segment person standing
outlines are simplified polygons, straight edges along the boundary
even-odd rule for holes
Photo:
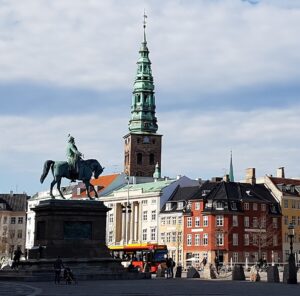
[[[54,263],[55,279],[55,284],[59,284],[60,282],[60,277],[62,268],[64,268],[63,262],[62,261],[59,255],[58,257]]]

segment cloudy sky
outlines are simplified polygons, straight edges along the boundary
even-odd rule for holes
[[[75,137],[78,148],[89,158],[97,158],[106,169],[105,173],[120,172],[123,168],[123,137],[128,131],[131,97],[140,43],[142,39],[142,17],[144,9],[148,15],[147,36],[156,90],[157,115],[159,126],[158,132],[163,135],[162,174],[167,176],[186,175],[192,178],[220,176],[228,171],[230,153],[233,149],[235,179],[243,179],[246,167],[256,167],[258,175],[273,174],[278,166],[286,166],[287,177],[300,177],[300,82],[300,1],[290,0],[199,0],[195,1],[171,0],[158,1],[110,0],[0,0],[0,192],[16,191],[31,194],[49,188],[50,176],[42,186],[39,181],[44,161],[48,159],[65,160],[65,149],[68,132]]]

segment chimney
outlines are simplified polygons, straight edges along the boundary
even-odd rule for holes
[[[225,174],[223,178],[224,183],[225,182],[229,182],[230,181],[229,178],[229,174]]]
[[[277,169],[277,177],[280,178],[285,178],[285,174],[284,167],[281,167]]]
[[[245,182],[253,185],[254,184],[256,183],[255,168],[250,168],[246,169],[246,178]]]
[[[10,197],[13,197],[13,191],[11,189],[10,193]]]

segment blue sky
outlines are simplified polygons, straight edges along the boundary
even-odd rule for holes
[[[300,1],[278,0],[244,1],[240,0],[154,1],[41,0],[11,1],[2,0],[0,6],[0,192],[7,192],[11,190],[31,194],[48,188],[50,177],[43,186],[38,183],[44,161],[48,159],[64,159],[67,134],[71,133],[75,138],[79,148],[87,158],[97,158],[106,168],[105,173],[118,172],[123,169],[123,137],[126,133],[130,112],[131,95],[142,34],[142,15],[145,8],[148,15],[147,36],[156,91],[156,99],[159,133],[163,134],[163,154],[162,173],[167,176],[186,175],[192,178],[219,176],[228,171],[230,150],[233,150],[235,175],[238,180],[243,178],[246,167],[257,167],[257,175],[273,174],[277,167],[284,166],[289,177],[300,177],[299,160],[300,134],[300,41],[298,37],[300,22]]]

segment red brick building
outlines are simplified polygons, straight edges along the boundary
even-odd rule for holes
[[[216,257],[222,262],[226,264],[233,262],[245,262],[247,257],[247,262],[255,262],[260,258],[264,258],[269,262],[282,260],[281,215],[281,211],[280,206],[267,188],[261,184],[254,184],[230,182],[223,182],[206,182],[190,200],[184,216],[184,239],[183,250],[187,266],[193,264],[197,267],[205,256],[210,263],[214,263]]]

